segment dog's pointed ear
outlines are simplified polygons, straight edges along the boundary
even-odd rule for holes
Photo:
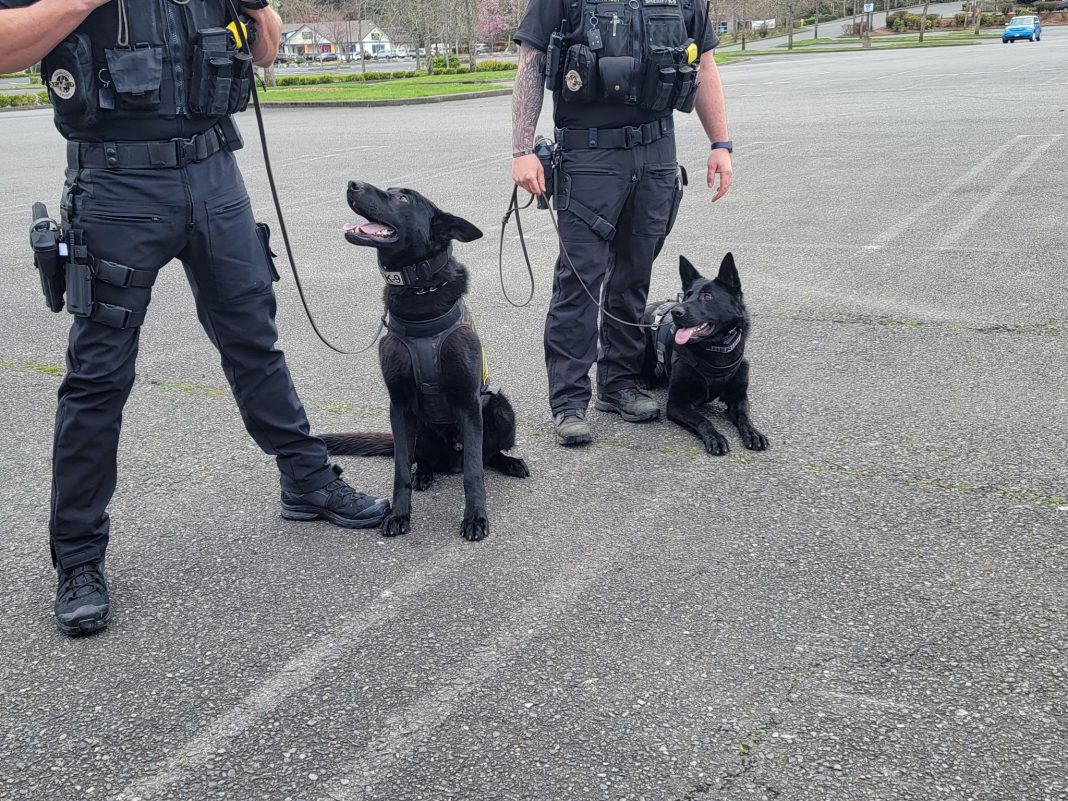
[[[728,252],[721,263],[717,279],[722,284],[729,290],[735,293],[741,293],[741,284],[740,277],[735,264],[733,254]]]
[[[470,242],[482,238],[484,234],[479,228],[463,218],[444,212],[437,212],[432,221],[432,233],[434,240],[443,245],[453,240],[464,242]]]
[[[702,276],[686,257],[680,255],[680,261],[679,266],[683,289],[687,290],[697,281],[702,280]]]

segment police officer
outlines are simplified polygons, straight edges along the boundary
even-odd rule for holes
[[[104,628],[111,611],[103,561],[110,531],[107,508],[116,484],[116,453],[123,407],[133,384],[140,331],[159,269],[176,257],[181,260],[192,289],[200,321],[216,349],[249,433],[265,452],[276,457],[281,476],[281,515],[288,520],[324,519],[346,528],[376,527],[388,513],[388,502],[357,492],[340,479],[321,440],[313,436],[276,339],[274,283],[277,279],[266,240],[258,230],[233,153],[243,143],[230,115],[247,107],[253,64],[268,65],[275,59],[282,21],[265,0],[244,0],[242,11],[258,34],[246,54],[226,28],[234,16],[230,0],[0,0],[0,72],[23,69],[41,60],[58,130],[68,140],[63,222],[72,246],[67,285],[67,306],[74,314],[55,424],[50,528],[52,555],[59,576],[54,615],[62,632],[77,636]]]
[[[546,188],[544,169],[532,150],[545,87],[553,91],[555,136],[559,151],[554,192],[562,238],[578,276],[562,252],[555,269],[553,293],[545,327],[544,342],[551,408],[559,444],[570,446],[588,443],[592,439],[585,413],[591,397],[589,369],[597,360],[597,408],[636,423],[660,416],[657,401],[636,386],[645,344],[641,329],[627,323],[637,324],[646,304],[652,264],[672,226],[681,200],[685,173],[677,165],[672,111],[697,111],[711,144],[707,179],[716,201],[727,192],[731,177],[731,151],[721,82],[712,52],[717,43],[703,0],[532,0],[514,39],[522,46],[513,99],[513,181],[531,193],[542,195]],[[598,329],[597,296],[605,309]]]

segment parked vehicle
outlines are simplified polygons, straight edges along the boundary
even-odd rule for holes
[[[1008,21],[1002,35],[1002,43],[1014,42],[1018,39],[1024,39],[1035,42],[1041,41],[1041,25],[1037,16],[1016,16]]]

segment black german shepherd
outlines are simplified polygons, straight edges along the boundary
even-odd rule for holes
[[[702,406],[718,398],[725,402],[728,415],[736,427],[746,448],[759,451],[769,448],[768,440],[752,424],[748,399],[749,363],[743,356],[750,325],[739,278],[732,254],[728,253],[722,261],[717,278],[705,279],[684,256],[679,258],[683,292],[678,301],[650,305],[641,321],[657,327],[647,330],[645,356],[640,382],[649,387],[668,385],[667,418],[698,435],[709,454],[723,455],[729,452],[729,443],[702,412]]]
[[[329,434],[322,437],[333,455],[394,455],[395,471],[392,514],[382,523],[382,534],[392,537],[410,531],[411,491],[429,488],[436,473],[463,472],[466,504],[461,532],[464,539],[478,541],[488,535],[483,465],[491,466],[507,475],[524,478],[530,475],[524,460],[503,454],[515,445],[515,414],[506,396],[485,379],[483,349],[462,299],[468,288],[468,270],[451,255],[452,241],[469,242],[484,236],[471,222],[442,211],[420,193],[407,189],[382,190],[365,183],[351,182],[346,193],[349,206],[369,222],[345,227],[345,237],[351,244],[377,248],[380,269],[387,281],[384,294],[389,329],[379,344],[380,366],[389,393],[392,434]]]

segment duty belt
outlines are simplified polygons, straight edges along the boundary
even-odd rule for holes
[[[180,168],[192,163],[203,161],[224,149],[237,149],[228,146],[226,138],[218,126],[187,139],[180,138],[162,141],[86,143],[67,141],[68,166],[72,169],[149,169]]]
[[[558,146],[566,150],[591,149],[626,149],[649,144],[674,133],[673,117],[668,116],[643,125],[609,129],[587,128],[555,128],[555,136]]]

